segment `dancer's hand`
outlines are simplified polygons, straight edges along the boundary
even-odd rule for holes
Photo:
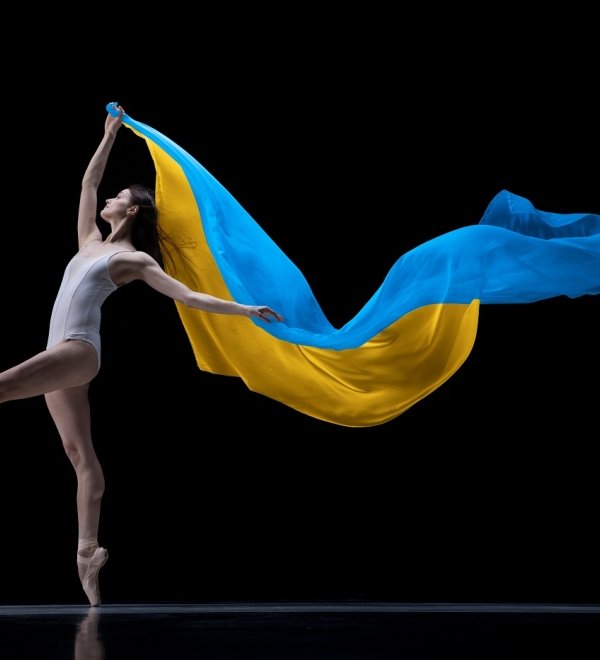
[[[269,323],[271,322],[270,317],[272,317],[278,321],[283,321],[283,317],[279,314],[270,308],[265,306],[248,306],[247,311],[249,316],[255,318],[259,318]]]
[[[108,113],[106,118],[105,125],[105,132],[109,132],[116,133],[120,127],[122,123],[122,119],[125,112],[122,106],[118,105],[117,108],[120,113],[116,116],[111,115],[113,114]]]

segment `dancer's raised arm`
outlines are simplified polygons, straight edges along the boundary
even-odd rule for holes
[[[118,105],[120,114],[115,117],[108,113],[106,118],[104,135],[87,167],[83,177],[78,216],[78,240],[80,249],[91,240],[101,240],[102,236],[96,221],[97,209],[97,191],[104,173],[109,154],[113,145],[118,130],[122,123],[123,109]]]

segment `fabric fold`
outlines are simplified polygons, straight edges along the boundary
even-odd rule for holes
[[[445,382],[465,361],[475,341],[480,304],[525,303],[560,296],[575,297],[600,294],[600,214],[561,214],[539,211],[527,200],[503,189],[494,197],[479,222],[436,237],[399,257],[377,290],[355,316],[338,329],[329,322],[300,270],[224,187],[192,156],[160,132],[125,115],[124,124],[146,141],[156,169],[156,194],[161,226],[181,248],[170,252],[176,268],[170,273],[194,289],[243,303],[268,305],[284,315],[284,323],[271,323],[235,316],[208,314],[176,304],[200,369],[218,374],[241,377],[249,388],[315,418],[344,426],[373,426],[393,419]]]

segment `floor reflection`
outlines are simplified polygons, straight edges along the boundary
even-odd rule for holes
[[[97,608],[90,608],[89,612],[85,615],[78,625],[74,643],[74,660],[105,660],[104,647],[100,636],[98,632],[98,625],[100,618],[100,610]]]
[[[264,660],[269,657],[284,660],[376,660],[460,658],[464,660],[503,660],[520,657],[581,659],[599,656],[597,649],[600,620],[600,604],[465,603],[231,603],[114,604],[95,608],[67,605],[0,606],[0,660],[189,660],[225,658],[229,660]]]

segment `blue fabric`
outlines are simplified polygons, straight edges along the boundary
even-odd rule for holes
[[[539,211],[526,199],[504,190],[493,198],[479,223],[448,232],[420,245],[399,258],[372,297],[352,319],[337,329],[328,321],[303,274],[224,187],[187,152],[159,132],[125,115],[124,122],[162,147],[182,168],[190,184],[199,208],[206,238],[224,280],[233,298],[242,303],[268,305],[283,314],[285,322],[269,324],[255,320],[264,330],[285,341],[322,348],[340,349],[357,348],[404,315],[422,306],[443,303],[468,303],[477,299],[483,304],[508,303],[527,303],[560,296],[575,297],[600,294],[600,215],[579,213],[563,214]]]

